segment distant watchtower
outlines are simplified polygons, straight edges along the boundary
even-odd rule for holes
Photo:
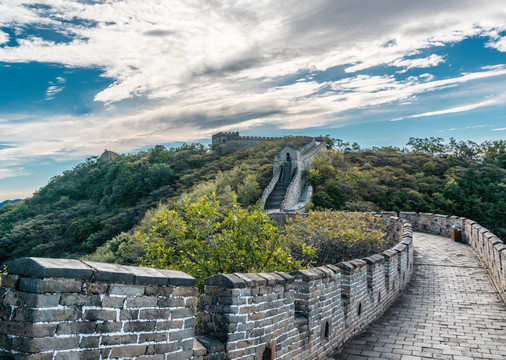
[[[212,145],[220,145],[225,144],[231,141],[237,140],[241,139],[240,138],[239,132],[219,132],[219,133],[212,135]]]

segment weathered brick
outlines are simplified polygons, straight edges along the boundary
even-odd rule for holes
[[[153,331],[155,330],[156,322],[152,321],[128,321],[130,322],[125,322],[123,326],[123,331],[126,332],[142,332]]]
[[[12,341],[12,348],[17,351],[21,351],[31,353],[39,353],[56,350],[60,350],[73,349],[78,348],[79,344],[79,337],[67,337],[63,338],[55,337],[51,337],[49,338],[36,338],[32,339],[26,338],[14,338]]]
[[[57,327],[56,333],[59,335],[76,334],[87,334],[94,333],[95,331],[96,324],[88,322],[70,322],[68,323],[59,323]]]
[[[172,332],[169,333],[169,341],[174,341],[191,338],[193,339],[194,334],[194,330],[192,329],[185,329],[187,330],[183,330]]]
[[[86,280],[83,284],[83,289],[84,289],[86,293],[93,294],[105,294],[109,291],[110,285],[109,283],[101,282],[86,282]]]
[[[60,279],[62,278],[54,279],[42,279],[24,278],[20,278],[19,289],[23,291],[38,293],[70,292],[79,293],[81,290],[82,285],[82,281],[69,279]]]
[[[139,310],[132,310],[128,309],[130,310],[120,310],[120,320],[131,320],[138,319],[139,315]]]
[[[17,322],[9,321],[11,322],[4,321],[6,322],[0,322],[0,333],[7,334],[12,336],[31,337],[37,338],[42,337],[49,337],[54,335],[56,331],[57,325],[55,324],[28,324],[25,322]]]
[[[168,333],[159,331],[160,332],[156,332],[141,334],[139,334],[139,343],[152,342],[159,342],[168,341]]]
[[[134,357],[146,354],[147,346],[145,345],[131,345],[133,346],[128,346],[116,347],[112,348],[111,351],[110,357],[112,358],[133,357]]]
[[[100,297],[97,295],[86,295],[70,293],[70,294],[61,294],[60,304],[64,306],[100,306]]]
[[[122,326],[121,322],[111,321],[107,321],[105,322],[96,324],[96,332],[100,334],[107,333],[113,333],[120,332]]]
[[[116,311],[112,310],[102,310],[88,309],[84,311],[83,319],[91,321],[107,321],[116,320],[117,315]]]
[[[55,355],[54,360],[95,360],[100,358],[101,351],[97,349],[92,349],[94,350],[74,351],[59,352]]]
[[[167,298],[159,298],[158,301],[158,306],[167,308],[168,307],[172,308],[175,307],[184,307],[185,305],[185,300],[182,298],[177,298],[169,297]]]
[[[157,306],[158,298],[154,296],[142,296],[140,297],[135,297],[127,298],[125,307],[128,308],[132,308],[151,307],[155,307]]]
[[[103,336],[102,338],[101,345],[107,346],[108,345],[112,345],[131,344],[135,344],[137,340],[137,335],[114,335],[112,336]]]
[[[184,318],[187,317],[191,317],[195,315],[195,309],[193,308],[182,308],[180,309],[174,309],[172,312],[171,318],[174,319]]]
[[[173,296],[179,296],[186,297],[197,296],[198,294],[198,289],[194,287],[177,287],[174,289]]]
[[[21,321],[30,321],[34,323],[41,322],[73,321],[80,319],[80,312],[75,309],[31,309],[24,311],[21,309],[16,310],[16,315],[15,322],[18,318],[20,322]]]
[[[87,337],[82,337],[80,341],[80,348],[98,348],[98,347],[100,343],[100,336],[85,336]]]
[[[144,295],[145,291],[145,287],[143,286],[126,285],[112,284],[109,290],[109,294],[114,295],[135,296],[140,296]]]
[[[179,321],[163,321],[157,322],[157,327],[156,327],[158,331],[164,331],[174,329],[182,329],[183,327],[183,321],[181,320]]]
[[[142,319],[152,320],[153,319],[167,319],[167,321],[170,317],[171,311],[170,309],[141,309],[139,312],[139,318]]]
[[[33,307],[42,308],[57,307],[61,296],[61,294],[24,294],[28,296],[24,297],[25,302],[24,306],[28,306]],[[28,301],[29,296],[30,295],[34,297]],[[62,294],[65,295],[67,294]]]
[[[102,300],[102,307],[108,308],[112,307],[113,308],[123,308],[123,307],[126,297],[117,297],[109,296],[105,296]]]

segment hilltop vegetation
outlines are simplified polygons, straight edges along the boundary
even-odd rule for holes
[[[142,219],[148,209],[155,207],[161,202],[183,194],[201,182],[216,178],[223,171],[227,171],[239,164],[247,169],[238,175],[246,182],[237,191],[239,204],[246,206],[256,202],[272,176],[272,162],[279,147],[287,142],[299,145],[307,140],[295,137],[272,141],[267,141],[251,149],[237,149],[224,155],[200,144],[185,145],[167,150],[162,145],[136,154],[122,155],[110,161],[101,161],[96,157],[90,158],[73,169],[53,178],[48,184],[35,193],[33,197],[22,203],[0,209],[0,263],[23,256],[58,257],[79,257],[90,253],[106,241],[121,233],[129,230]]]
[[[506,239],[506,230],[504,222],[506,218],[506,141],[486,142],[480,145],[470,142],[457,142],[451,139],[447,145],[440,138],[422,139],[411,138],[408,144],[413,147],[411,152],[404,154],[400,149],[390,148],[379,148],[351,151],[330,150],[323,156],[314,161],[312,170],[306,174],[309,182],[314,186],[313,205],[318,208],[324,208],[354,211],[371,211],[384,210],[426,212],[463,216],[474,220],[488,228],[501,238]]]
[[[159,146],[136,154],[122,155],[110,161],[91,158],[52,180],[32,197],[24,202],[0,208],[0,263],[23,256],[70,257],[76,258],[95,252],[95,259],[124,263],[139,263],[146,250],[138,240],[136,233],[148,234],[156,218],[161,212],[174,210],[181,212],[186,199],[196,201],[215,192],[221,206],[228,211],[237,205],[246,208],[257,202],[272,176],[272,162],[280,147],[288,141],[298,147],[308,140],[300,138],[286,138],[281,140],[267,141],[251,149],[229,149],[225,152],[198,144],[169,149]],[[504,141],[490,142],[479,145],[471,142],[451,142],[445,145],[441,139],[411,139],[409,144],[413,149],[407,153],[395,148],[360,149],[358,144],[350,145],[339,140],[326,138],[328,145],[333,148],[315,161],[313,170],[307,172],[306,178],[315,188],[312,208],[365,211],[384,210],[430,212],[464,216],[477,221],[505,239],[504,220],[506,216],[506,154]]]

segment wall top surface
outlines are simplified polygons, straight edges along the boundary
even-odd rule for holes
[[[55,259],[47,258],[27,257],[15,260],[7,264],[7,271],[9,274],[27,276],[38,278],[48,278],[52,277],[78,279],[91,279],[101,281],[110,281],[128,284],[148,285],[189,286],[194,286],[196,282],[194,278],[180,271],[155,269],[130,266],[126,266],[115,264],[100,263],[67,259]]]

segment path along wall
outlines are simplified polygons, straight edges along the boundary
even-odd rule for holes
[[[462,234],[462,241],[468,243],[486,267],[502,299],[506,302],[506,245],[499,238],[486,228],[471,220],[463,217],[451,216],[428,213],[422,213],[400,212],[399,217],[410,222],[414,231],[426,232],[443,236],[450,237],[452,228],[457,225],[461,230]]]
[[[150,359],[179,360],[242,359],[323,359],[378,317],[390,306],[410,280],[413,268],[412,226],[406,221],[391,217],[400,243],[391,249],[364,259],[287,273],[223,274],[206,279],[205,293],[200,298],[198,324],[195,332],[195,313],[197,306],[197,292],[194,279],[180,272],[58,259],[24,258],[9,264],[0,289],[0,359]]]

